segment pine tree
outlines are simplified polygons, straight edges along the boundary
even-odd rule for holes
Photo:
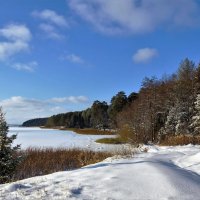
[[[117,121],[116,121],[118,113],[120,113],[127,104],[128,100],[126,95],[125,92],[121,91],[119,93],[112,97],[110,106],[109,107],[108,111],[109,117],[111,120],[111,126],[116,127],[117,125]]]
[[[188,134],[190,133],[189,124],[191,124],[191,119],[193,115],[194,109],[194,105],[195,97],[194,92],[195,86],[194,88],[195,70],[195,64],[191,61],[188,59],[184,59],[181,63],[178,70],[177,77],[177,81],[175,87],[176,97],[177,111],[177,118],[176,133],[177,135],[182,134]]]
[[[5,120],[4,113],[3,114],[1,107],[0,110],[0,184],[7,182],[12,176],[20,160],[20,158],[16,156],[16,151],[21,147],[18,145],[12,148],[12,144],[15,139],[16,139],[16,135],[8,136],[8,126]]]
[[[171,108],[167,117],[167,119],[165,125],[165,129],[164,134],[170,135],[174,135],[176,131],[177,121],[177,107],[175,106]]]
[[[192,121],[192,125],[191,123],[190,127],[193,131],[193,133],[194,135],[199,134],[200,134],[200,94],[198,94],[196,99],[195,106],[195,116],[193,116]]]

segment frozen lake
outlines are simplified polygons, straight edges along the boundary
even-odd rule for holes
[[[96,150],[104,150],[116,148],[119,145],[109,145],[99,144],[94,141],[101,138],[110,137],[114,137],[116,136],[94,135],[83,135],[77,134],[71,131],[54,130],[50,129],[33,128],[15,127],[10,127],[9,130],[9,134],[17,134],[17,138],[14,143],[15,144],[21,144],[21,149],[25,149],[29,147],[51,147],[55,148],[59,147],[72,148],[80,148]]]

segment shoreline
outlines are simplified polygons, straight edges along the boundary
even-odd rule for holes
[[[117,131],[115,130],[111,130],[105,129],[107,130],[102,130],[91,128],[82,128],[84,129],[76,128],[66,128],[62,126],[50,127],[41,126],[27,127],[24,126],[24,128],[38,128],[38,127],[42,129],[46,129],[59,130],[68,131],[72,131],[78,134],[85,135],[117,135]]]

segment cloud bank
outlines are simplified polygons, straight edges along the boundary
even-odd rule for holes
[[[70,107],[74,104],[80,104],[80,105],[89,103],[89,99],[85,96],[73,96],[58,98],[53,98],[45,100],[24,98],[24,97],[19,96],[15,96],[7,99],[1,100],[0,101],[0,106],[2,106],[4,111],[6,112],[6,119],[7,119],[9,123],[21,123],[29,119],[41,117],[47,117],[52,115],[55,114],[66,112],[68,111],[66,107],[68,105],[70,105]]]
[[[99,31],[106,34],[118,34],[127,33],[127,32],[132,34],[145,33],[153,31],[159,27],[178,26],[183,26],[183,27],[199,25],[199,15],[200,9],[197,0],[69,0],[68,3],[70,8],[78,15],[84,20],[88,22]]]

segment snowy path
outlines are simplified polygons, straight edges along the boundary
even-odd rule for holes
[[[109,200],[113,199],[116,200],[134,200],[136,199],[141,200],[145,199],[162,200],[170,199],[168,200],[200,200],[200,148],[197,146],[186,146],[184,147],[150,147],[149,153],[143,153],[135,155],[133,158],[127,159],[108,159],[103,162],[81,168],[81,169],[72,171],[55,173],[47,176],[37,177],[10,184],[0,186],[0,199],[46,199],[50,200],[62,199]]]

